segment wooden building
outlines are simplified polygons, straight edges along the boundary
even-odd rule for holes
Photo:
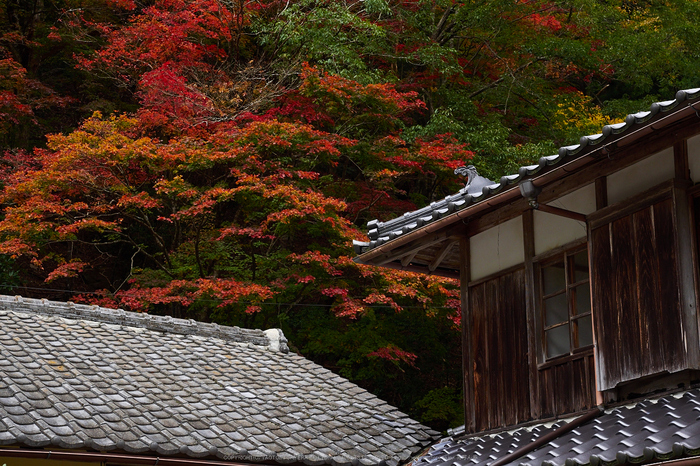
[[[587,411],[596,406],[647,397],[652,393],[690,388],[700,381],[700,353],[698,303],[698,237],[700,217],[700,88],[678,92],[674,100],[653,104],[650,110],[627,116],[625,122],[604,127],[601,134],[582,137],[579,144],[562,148],[556,153],[474,193],[467,186],[457,194],[388,222],[369,222],[369,242],[356,242],[357,262],[461,279],[463,319],[463,362],[466,432],[479,432]]]

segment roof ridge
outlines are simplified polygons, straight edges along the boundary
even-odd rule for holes
[[[0,310],[4,309],[19,312],[56,316],[69,319],[84,320],[140,328],[169,333],[192,335],[215,338],[240,343],[247,343],[285,353],[289,351],[287,341],[281,329],[269,329],[264,331],[259,329],[247,329],[234,326],[224,326],[213,323],[207,323],[194,320],[132,312],[121,309],[113,309],[93,305],[79,304],[71,302],[52,301],[44,298],[39,299],[16,296],[0,295]]]

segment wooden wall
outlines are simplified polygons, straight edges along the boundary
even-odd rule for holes
[[[466,322],[470,337],[472,361],[466,361],[465,373],[470,374],[466,382],[472,384],[468,393],[473,393],[474,400],[467,400],[467,413],[466,426],[473,426],[471,430],[480,431],[516,424],[531,419],[530,405],[526,301],[525,282],[525,269],[521,268],[500,276],[482,281],[469,287],[469,307]]]
[[[593,408],[596,404],[595,371],[593,351],[591,350],[571,357],[560,358],[540,367],[537,372],[538,376],[540,418],[547,418],[562,414],[571,413]]]
[[[515,425],[529,420],[549,418],[563,414],[579,412],[595,406],[595,368],[592,349],[553,360],[537,366],[537,358],[529,358],[529,347],[540,347],[539,342],[529,346],[530,339],[541,342],[539,333],[534,335],[528,330],[528,313],[536,310],[528,310],[527,274],[524,266],[506,271],[500,275],[473,282],[468,288],[463,325],[465,329],[465,343],[468,347],[464,354],[465,393],[466,413],[465,425],[468,432],[477,432]]]
[[[670,192],[633,212],[624,212],[591,225],[590,244],[592,251],[592,280],[595,332],[597,344],[599,388],[605,390],[614,388],[617,384],[664,371],[673,372],[687,367],[683,330],[678,258],[678,246],[675,234],[674,200]]]

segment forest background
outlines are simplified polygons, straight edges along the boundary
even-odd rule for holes
[[[700,87],[700,2],[645,0],[191,0],[0,0],[0,292],[90,303],[254,328],[282,327],[294,350],[363,386],[439,431],[462,423],[459,285],[450,280],[355,265],[351,241],[365,239],[364,225],[371,219],[388,220],[459,190],[465,182],[452,170],[469,163],[494,180],[628,114],[673,97],[678,89]]]

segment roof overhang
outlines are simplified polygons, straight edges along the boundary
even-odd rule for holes
[[[446,244],[454,244],[476,232],[473,225],[489,213],[509,209],[509,215],[503,215],[503,221],[532,207],[522,196],[518,184],[525,180],[532,180],[537,187],[542,188],[540,203],[547,203],[581,185],[579,180],[570,180],[568,188],[562,189],[562,184],[573,176],[606,159],[612,159],[621,150],[631,147],[653,133],[663,129],[668,130],[680,122],[687,126],[687,121],[696,120],[689,131],[673,131],[681,138],[700,132],[700,88],[679,92],[674,100],[653,104],[649,111],[628,115],[625,122],[604,127],[601,134],[582,137],[579,144],[560,148],[557,155],[541,158],[537,164],[520,168],[518,174],[502,177],[500,182],[484,188],[479,196],[461,194],[464,205],[455,207],[456,196],[446,198],[439,206],[452,211],[443,216],[437,207],[431,212],[434,220],[423,221],[422,225],[404,223],[400,229],[388,232],[388,236],[366,243],[355,242],[355,248],[359,255],[353,259],[356,263],[417,272],[454,278],[458,278],[460,272],[459,259],[447,260],[444,254]],[[402,218],[385,223],[389,229],[391,223]],[[413,213],[408,213],[403,216],[409,218]],[[425,208],[414,214],[422,214]]]

